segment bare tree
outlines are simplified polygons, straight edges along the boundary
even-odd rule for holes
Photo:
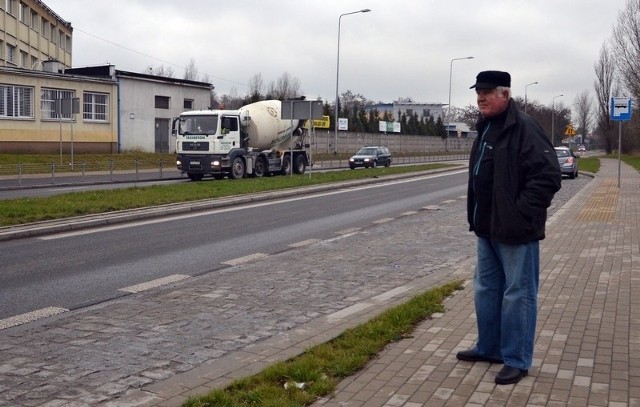
[[[299,96],[300,88],[300,83],[298,78],[291,76],[288,72],[284,72],[277,80],[274,89],[273,87],[274,92],[273,97],[280,100],[295,98]]]
[[[228,95],[223,95],[220,99],[220,107],[223,109],[231,109],[231,110],[240,108],[243,104],[243,98],[240,97],[236,88],[232,87]]]
[[[640,0],[627,0],[625,9],[619,13],[617,23],[614,29],[611,43],[612,47],[612,53],[615,57],[615,60],[622,83],[632,94],[636,99],[640,99]]]
[[[194,59],[192,58],[187,65],[185,69],[185,73],[184,74],[183,79],[195,81],[198,77],[198,70],[195,63]]]
[[[258,73],[251,77],[248,83],[249,91],[248,98],[248,102],[251,103],[256,102],[264,98],[264,82],[261,73]]]
[[[153,66],[149,66],[145,69],[144,73],[168,78],[172,78],[174,77],[174,73],[173,69],[169,66],[160,65],[159,67],[154,68]]]
[[[607,154],[610,154],[616,146],[614,133],[612,124],[610,120],[610,98],[614,89],[615,75],[615,68],[611,53],[604,43],[600,51],[599,59],[594,66],[596,76],[596,80],[594,83],[594,87],[596,95],[597,111],[596,122],[598,132],[601,139],[602,146],[605,150]]]
[[[617,23],[614,28],[612,40],[612,47],[616,65],[619,73],[620,87],[628,91],[635,100],[640,100],[640,0],[627,0],[626,7],[619,13]],[[623,153],[630,153],[639,148],[640,148],[640,141],[634,133],[633,129],[640,129],[640,116],[637,114],[631,118],[631,122],[627,122],[623,124],[625,131],[623,132],[621,149]],[[616,92],[615,96],[624,96]]]
[[[585,90],[578,95],[575,100],[575,108],[577,117],[578,131],[579,134],[583,134],[582,135],[583,144],[588,135],[590,134],[593,120],[593,102],[589,94],[589,90]]]

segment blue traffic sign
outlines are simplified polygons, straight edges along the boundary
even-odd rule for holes
[[[611,109],[610,107],[611,114],[611,120],[618,121],[627,121],[631,120],[632,107],[631,102],[631,98],[625,97],[611,97]]]

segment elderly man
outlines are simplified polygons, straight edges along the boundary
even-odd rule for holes
[[[457,353],[458,360],[477,362],[505,363],[494,379],[497,384],[517,383],[527,375],[532,363],[537,313],[537,295],[539,280],[539,241],[545,237],[545,225],[548,208],[554,195],[561,188],[561,174],[554,148],[540,126],[533,118],[518,110],[511,96],[509,73],[500,71],[483,71],[478,74],[474,86],[481,117],[477,124],[478,136],[473,145],[470,158],[467,202],[469,229],[477,235],[477,261],[474,279],[474,290],[478,332],[477,342],[474,347]]]

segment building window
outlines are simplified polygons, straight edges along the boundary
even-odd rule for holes
[[[194,101],[193,99],[184,99],[184,109],[191,110],[193,109],[193,105]]]
[[[43,37],[48,39],[49,37],[49,23],[45,18],[41,18],[41,33]]]
[[[28,64],[29,60],[27,52],[21,51],[20,52],[20,66],[23,68],[30,68]]]
[[[42,119],[46,120],[49,119],[59,119],[60,117],[56,112],[56,104],[58,100],[67,99],[74,99],[74,91],[70,90],[63,90],[42,88],[41,93],[41,109]],[[71,120],[72,116],[71,112],[66,112],[60,116],[64,120]]]
[[[6,85],[0,85],[0,117],[5,118],[33,118],[33,96],[34,88],[29,87]]]
[[[50,29],[51,36],[50,41],[51,39],[52,43],[57,44],[58,42],[58,32],[56,29],[54,24],[52,23],[51,22]]]
[[[59,31],[60,45],[60,49],[61,47],[64,51],[66,48],[66,43],[65,41],[66,39],[64,34],[63,31]]]
[[[165,96],[155,96],[155,108],[162,109],[169,109],[170,107],[170,98]]]
[[[37,65],[39,62],[36,56],[31,56],[31,60],[30,69],[36,69]]]
[[[431,113],[430,109],[423,109],[423,116],[424,118],[428,118],[431,114]]]
[[[29,9],[27,5],[20,1],[19,6],[19,19],[21,23],[27,24],[28,22],[29,13]]]
[[[15,11],[14,8],[15,10],[14,4],[15,0],[6,0],[6,6],[5,8],[6,12],[12,15],[14,15]]]
[[[38,26],[38,15],[36,11],[32,10],[31,11],[31,19],[30,28],[35,31],[37,32]]]
[[[71,41],[71,37],[69,35],[65,35],[65,50],[70,53],[71,53],[72,47]]]
[[[14,63],[15,63],[14,57],[15,59],[15,53],[16,47],[12,45],[8,44],[6,46],[6,54],[5,58],[7,62]]]
[[[83,97],[83,119],[89,121],[100,121],[105,122],[109,120],[109,108],[108,110],[109,95],[107,94],[84,92]]]

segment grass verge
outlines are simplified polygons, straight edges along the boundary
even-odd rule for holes
[[[338,382],[360,370],[387,345],[411,335],[417,324],[430,317],[433,313],[444,312],[443,301],[455,291],[462,289],[462,281],[455,281],[430,290],[413,298],[407,302],[392,308],[369,321],[346,331],[336,338],[326,343],[313,347],[297,357],[274,364],[258,374],[238,380],[223,389],[217,389],[204,396],[191,397],[183,406],[188,407],[246,407],[250,406],[271,407],[296,407],[307,406],[319,398],[330,395],[335,389]]]
[[[99,213],[161,205],[166,204],[193,201],[307,186],[361,179],[378,178],[390,175],[454,167],[450,164],[433,163],[429,164],[326,172],[315,172],[311,175],[278,176],[258,178],[248,178],[237,180],[214,180],[210,179],[200,182],[188,182],[166,185],[71,193],[47,197],[0,200],[0,226],[6,226]]]
[[[577,160],[578,162],[578,167],[579,171],[584,171],[592,173],[598,173],[600,166],[600,162],[599,158],[595,157],[582,157]]]

